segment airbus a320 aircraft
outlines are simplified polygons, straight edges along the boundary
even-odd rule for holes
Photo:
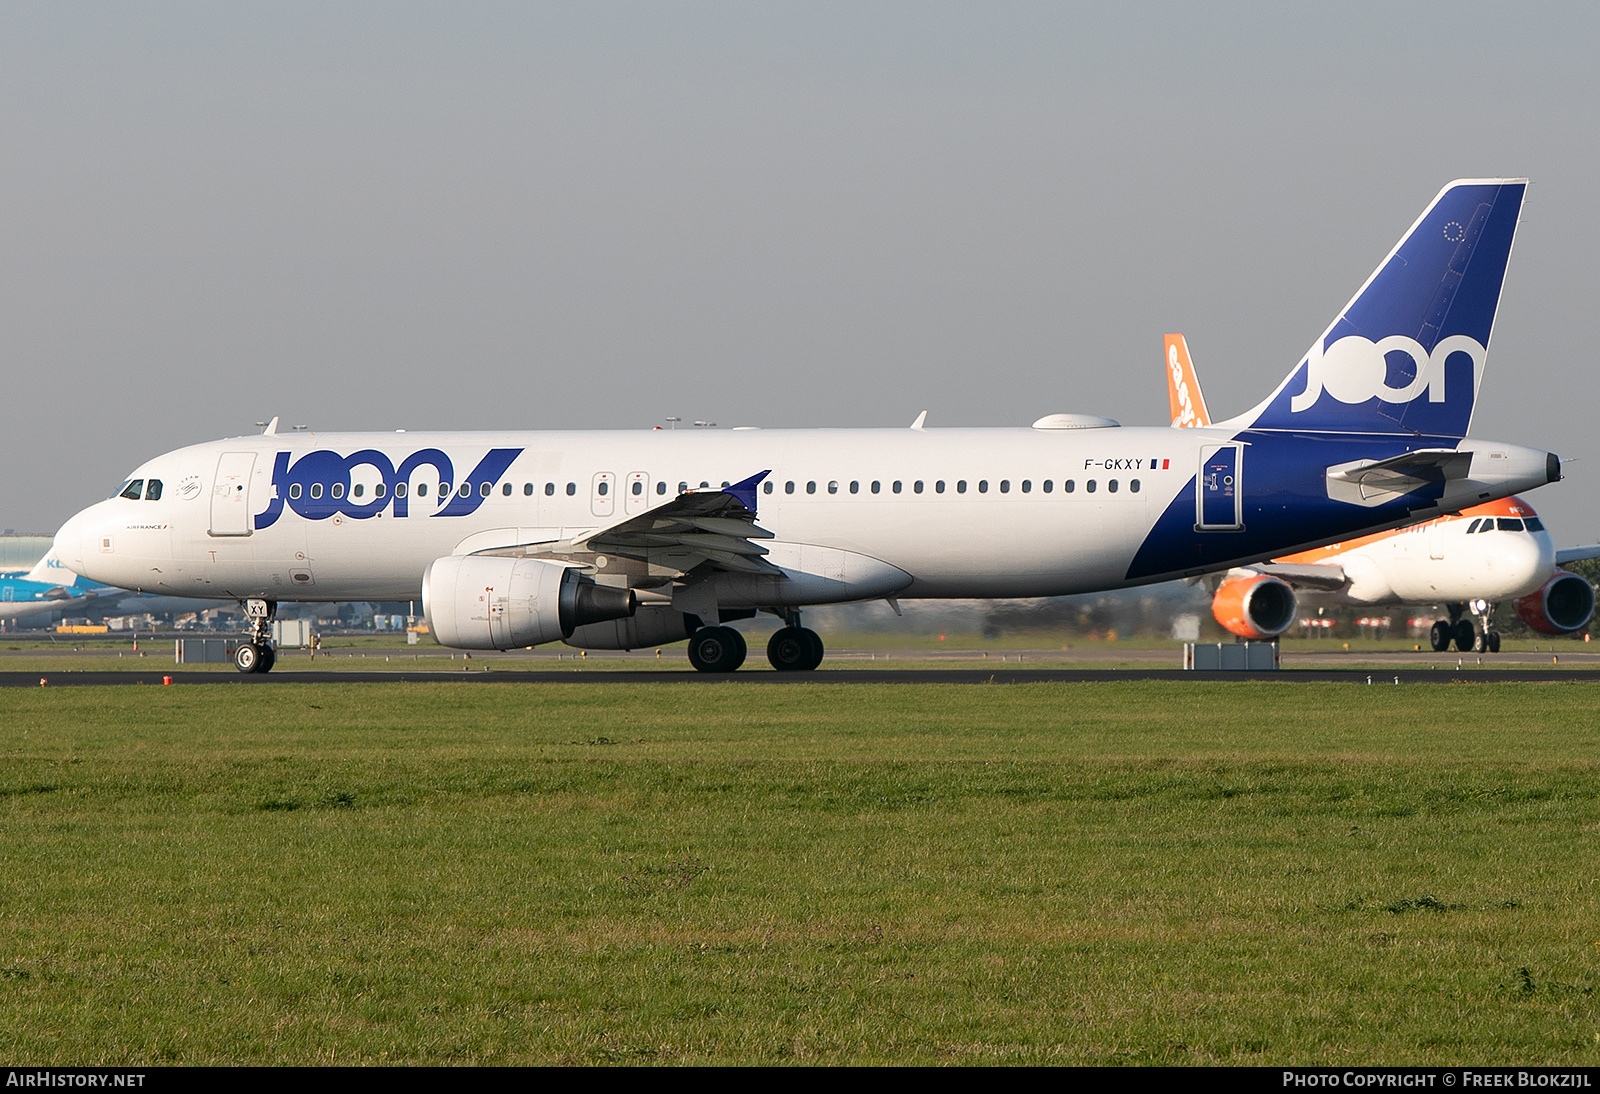
[[[1312,607],[1374,606],[1384,604],[1445,604],[1451,618],[1434,622],[1429,638],[1433,650],[1442,652],[1454,642],[1460,651],[1499,652],[1500,634],[1491,625],[1496,602],[1513,599],[1520,619],[1536,631],[1548,635],[1572,634],[1588,623],[1595,606],[1594,590],[1583,577],[1557,568],[1557,563],[1600,556],[1600,545],[1557,549],[1539,517],[1525,500],[1514,497],[1474,506],[1409,527],[1364,536],[1228,571],[1213,592],[1213,616],[1231,633],[1247,639],[1273,639],[1293,626],[1302,600]],[[1212,424],[1185,338],[1180,334],[1165,335],[1165,363],[1173,428],[1200,428]]]
[[[768,643],[768,660],[779,670],[814,669],[824,655],[820,638],[800,624],[804,606],[884,598],[1034,597],[1112,589],[1213,572],[1436,516],[1559,480],[1560,460],[1544,450],[1467,438],[1526,180],[1468,180],[1445,186],[1296,367],[1261,404],[1240,417],[1202,429],[1122,428],[1107,418],[1052,414],[1020,429],[881,429],[346,434],[242,437],[158,455],[132,472],[112,497],[79,513],[57,533],[57,550],[71,568],[97,581],[160,593],[241,600],[253,625],[236,658],[241,672],[271,668],[267,622],[280,600],[422,600],[433,634],[448,647],[503,650],[562,640],[584,648],[635,648],[688,639],[689,660],[701,671],[730,672],[745,660],[744,638],[725,623],[765,610],[786,621]]]

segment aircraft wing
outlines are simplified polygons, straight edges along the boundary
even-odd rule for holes
[[[1293,587],[1332,591],[1343,589],[1347,583],[1347,578],[1342,566],[1322,563],[1301,564],[1268,562],[1255,564],[1245,568],[1281,579]]]
[[[764,472],[718,491],[687,492],[660,506],[573,541],[579,551],[606,552],[647,564],[653,569],[667,569],[684,573],[706,564],[715,569],[748,573],[779,574],[779,569],[762,558],[768,551],[754,540],[774,538],[772,533],[756,525],[755,489],[769,472]]]
[[[1596,558],[1600,558],[1600,544],[1556,549],[1555,562],[1559,565],[1571,562]]]
[[[719,490],[690,491],[652,509],[565,542],[500,547],[477,552],[481,554],[561,558],[613,574],[626,575],[632,587],[668,583],[673,578],[700,568],[743,573],[780,575],[782,571],[764,558],[768,550],[755,541],[774,538],[773,533],[756,525],[756,490],[769,471],[765,471]]]

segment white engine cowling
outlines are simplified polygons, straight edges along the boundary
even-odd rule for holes
[[[630,650],[663,645],[687,639],[700,624],[699,618],[660,604],[639,607],[633,616],[579,626],[564,642],[573,648],[604,650]]]
[[[422,592],[425,616],[434,636],[444,646],[468,649],[515,649],[563,639],[582,626],[631,616],[637,603],[632,590],[598,585],[573,568],[547,560],[454,555],[435,559],[424,572]]]

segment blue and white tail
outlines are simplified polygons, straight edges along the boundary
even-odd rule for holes
[[[1247,428],[1464,437],[1470,424],[1527,183],[1524,179],[1458,180],[1445,187],[1278,389],[1261,405],[1225,425]]]

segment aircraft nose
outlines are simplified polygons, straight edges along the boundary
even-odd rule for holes
[[[102,502],[81,511],[71,518],[59,529],[54,538],[54,548],[57,556],[66,567],[77,573],[87,576],[86,567],[99,553],[99,542],[104,521],[104,508],[107,503]]]

